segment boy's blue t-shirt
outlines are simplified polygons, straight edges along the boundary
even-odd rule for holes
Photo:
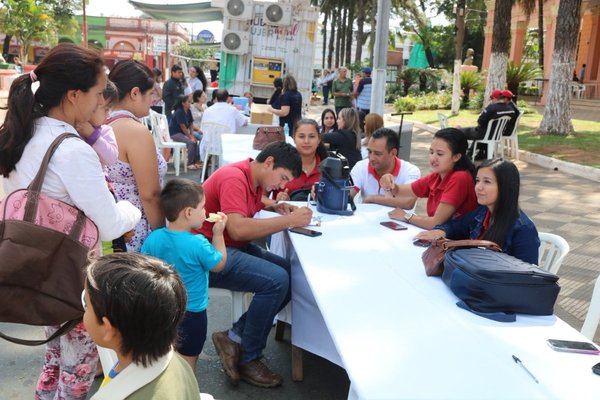
[[[187,311],[198,312],[205,310],[208,306],[208,272],[220,262],[223,256],[203,235],[189,232],[180,232],[172,231],[167,228],[161,228],[152,232],[146,239],[141,248],[142,253],[159,258],[174,267],[181,277],[187,292]]]

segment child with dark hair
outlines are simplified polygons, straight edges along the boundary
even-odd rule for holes
[[[519,207],[520,176],[517,167],[509,160],[495,159],[484,162],[478,167],[475,188],[475,192],[480,207],[460,218],[449,221],[447,223],[435,226],[433,230],[419,233],[417,238],[431,240],[443,237],[453,239],[482,239],[495,242],[502,248],[504,252],[531,264],[538,264],[538,252],[540,243],[539,236],[534,223]]]
[[[180,341],[177,346],[177,350],[194,370],[205,341],[207,332],[208,283],[209,271],[218,272],[225,266],[227,256],[223,234],[227,221],[227,216],[221,212],[211,215],[210,221],[214,223],[212,230],[212,245],[204,236],[191,233],[191,229],[199,229],[206,219],[204,191],[200,185],[188,179],[173,179],[166,184],[160,195],[160,205],[169,223],[168,227],[153,231],[142,245],[141,252],[161,259],[170,264],[180,274],[188,294],[188,298],[185,315],[179,327]]]
[[[177,338],[177,326],[184,315],[186,300],[186,291],[177,273],[161,260],[135,253],[122,253],[104,256],[92,262],[87,270],[82,301],[85,310],[83,321],[95,344],[116,351],[118,360],[102,383],[98,392],[91,398],[95,400],[108,399],[192,399],[197,400],[200,395],[197,382],[192,371],[184,360],[173,352],[172,347]]]

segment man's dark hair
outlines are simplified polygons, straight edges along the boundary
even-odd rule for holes
[[[120,353],[131,355],[133,363],[147,367],[170,351],[177,339],[177,327],[185,312],[187,298],[185,289],[181,280],[176,272],[161,260],[136,253],[114,253],[95,260],[88,266],[85,285],[98,323],[103,324],[102,318],[106,317],[121,335]]]
[[[392,130],[388,128],[380,128],[375,130],[372,135],[372,139],[376,139],[385,138],[386,140],[386,148],[389,153],[392,149],[396,149],[399,153],[399,148],[400,146],[398,134]]]
[[[215,99],[219,102],[227,102],[229,95],[228,91],[225,89],[218,89],[214,91],[213,95],[213,99]]]
[[[160,206],[166,217],[169,222],[173,222],[178,218],[179,214],[184,208],[189,207],[196,208],[198,204],[204,197],[204,191],[201,185],[189,179],[175,178],[167,182],[160,195]]]
[[[171,74],[178,71],[182,71],[182,67],[180,65],[176,64],[174,65],[173,65],[170,72],[171,72]]]
[[[280,141],[276,141],[266,146],[258,155],[255,160],[262,163],[269,157],[273,157],[274,161],[273,169],[278,168],[284,168],[290,170],[294,178],[300,176],[302,169],[302,162],[299,154],[296,148],[290,144]]]

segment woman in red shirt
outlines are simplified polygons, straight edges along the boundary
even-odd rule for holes
[[[394,177],[388,174],[381,177],[380,184],[388,196],[401,197],[406,198],[407,208],[418,198],[427,198],[427,216],[419,216],[398,208],[388,213],[391,218],[402,220],[426,229],[430,229],[451,219],[462,216],[475,209],[478,205],[475,194],[474,185],[475,168],[470,159],[466,154],[468,146],[467,140],[462,132],[454,128],[447,128],[437,131],[430,146],[429,159],[431,170],[430,174],[410,184],[398,185],[394,183]]]
[[[320,178],[318,167],[321,160],[327,157],[327,152],[320,138],[318,123],[314,120],[310,119],[301,119],[296,124],[293,135],[294,142],[302,160],[302,171],[300,176],[288,182],[283,190],[277,191],[273,193],[273,198],[277,201],[306,201],[312,187]],[[263,202],[268,207],[273,200],[263,198]]]

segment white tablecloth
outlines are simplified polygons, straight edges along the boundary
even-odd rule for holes
[[[220,166],[243,160],[249,157],[254,159],[260,152],[259,150],[255,150],[251,147],[254,139],[254,135],[234,134],[224,134],[221,136],[222,142],[222,148],[223,156],[220,162]],[[294,144],[293,139],[287,135],[286,140],[287,143]]]
[[[581,399],[600,397],[600,376],[592,374],[591,367],[600,361],[599,356],[555,352],[545,343],[548,338],[587,340],[581,334],[555,316],[538,317],[519,315],[515,323],[501,323],[485,319],[458,308],[455,304],[458,300],[439,278],[425,276],[420,256],[423,249],[412,245],[412,239],[419,229],[411,226],[405,231],[393,231],[380,225],[380,221],[387,220],[387,208],[374,205],[358,205],[357,214],[349,217],[325,215],[321,227],[310,227],[322,231],[323,235],[315,238],[289,233],[279,235],[290,240],[278,245],[275,235],[274,252],[278,247],[292,253],[292,341],[294,345],[329,359],[345,368],[351,381],[349,398],[374,399]],[[511,358],[515,354],[539,381],[539,385]]]

